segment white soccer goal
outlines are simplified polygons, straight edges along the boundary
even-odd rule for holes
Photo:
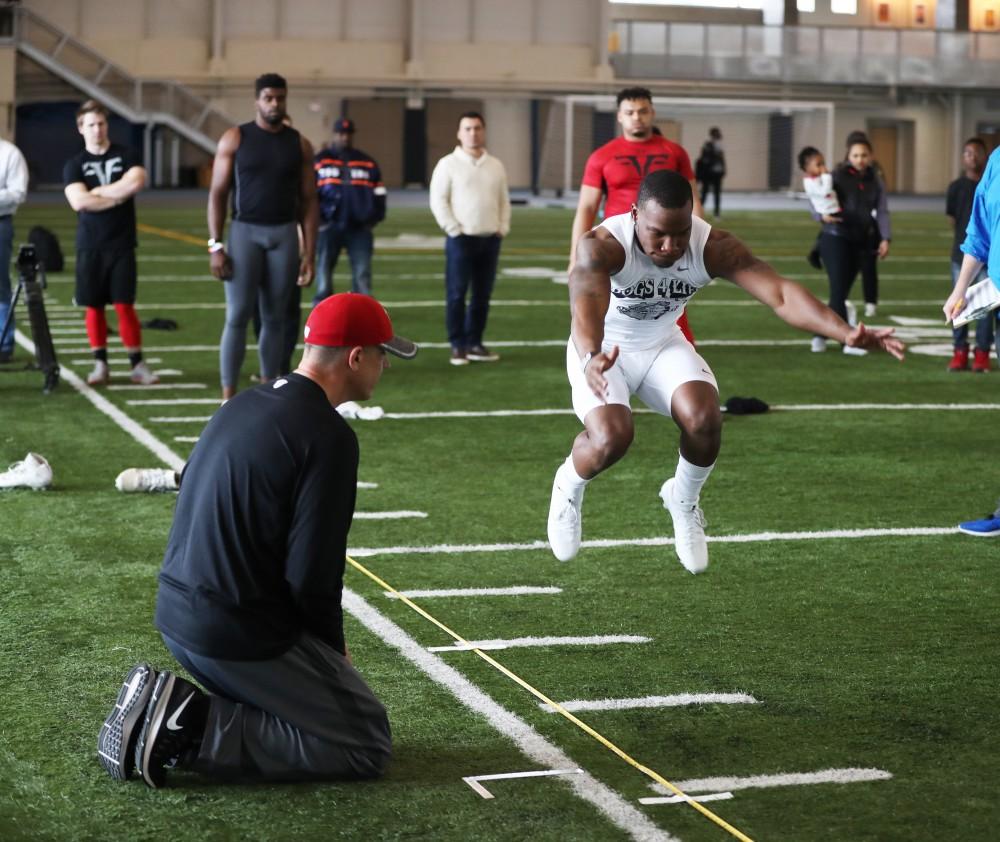
[[[690,156],[693,167],[709,129],[715,125],[721,129],[728,170],[723,187],[728,190],[767,191],[799,189],[801,183],[796,157],[799,150],[806,145],[818,146],[831,166],[839,157],[840,147],[834,147],[834,106],[833,102],[708,98],[670,98],[654,95],[656,124],[665,136],[683,146]],[[574,95],[552,99],[542,122],[544,128],[539,165],[539,187],[569,193],[578,191],[587,157],[594,149],[617,134],[615,96]]]

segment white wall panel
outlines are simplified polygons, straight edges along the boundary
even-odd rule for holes
[[[535,0],[537,20],[537,42],[543,44],[578,44],[589,45],[593,42],[599,23],[596,19],[596,4],[590,0]]]
[[[492,0],[473,0],[473,40],[477,43],[504,43],[527,44],[532,43],[534,24],[534,0],[506,0],[499,2]]]
[[[224,17],[224,32],[226,38],[254,38],[275,37],[278,20],[275,0],[225,0]]]
[[[110,38],[127,38],[140,39],[144,37],[144,2],[124,3],[119,0],[85,0],[81,8],[81,21],[82,37],[87,40],[106,40]]]
[[[203,0],[157,0],[147,3],[147,36],[151,38],[177,37],[210,39],[212,20],[212,4]]]
[[[345,0],[348,4],[347,13],[347,29],[346,40],[379,41],[383,42],[404,41],[409,33],[408,22],[404,0]]]
[[[427,43],[466,43],[469,39],[471,23],[471,0],[423,0],[423,9],[421,19],[421,36]]]
[[[78,25],[81,11],[81,0],[27,0],[24,5],[57,26],[79,37]]]
[[[309,38],[338,40],[343,37],[342,25],[343,21],[345,0],[281,0],[280,6],[282,36],[288,38]]]

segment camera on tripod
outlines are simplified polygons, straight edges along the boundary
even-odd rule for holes
[[[32,244],[22,244],[19,249],[16,262],[20,281],[23,283],[32,283],[37,281],[41,266],[37,256],[36,247]],[[44,274],[42,284],[44,288]]]
[[[18,300],[23,294],[30,322],[36,363],[35,367],[42,371],[44,378],[43,392],[48,394],[58,385],[59,368],[44,306],[45,273],[33,244],[22,244],[19,249],[16,264],[19,275],[19,282],[7,309],[6,318],[0,328],[0,343],[14,328],[14,316]]]

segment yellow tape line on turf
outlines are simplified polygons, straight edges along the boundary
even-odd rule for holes
[[[206,247],[206,239],[183,233],[174,231],[143,223],[137,223],[137,229],[143,232],[157,235],[162,237],[203,247]]]
[[[480,649],[472,647],[470,643],[372,572],[349,556],[346,561],[385,590],[393,594],[401,601],[474,653],[588,734],[619,757],[654,781],[682,798],[694,808],[742,842],[753,842],[753,840],[700,803],[694,800],[656,772],[640,763],[574,715]]]

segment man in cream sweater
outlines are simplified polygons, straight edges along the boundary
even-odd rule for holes
[[[485,120],[478,112],[468,112],[460,116],[457,136],[459,144],[453,152],[440,159],[435,167],[430,184],[430,206],[436,221],[447,235],[445,251],[446,325],[451,351],[451,365],[465,365],[471,362],[494,362],[500,358],[484,346],[483,339],[496,272],[501,240],[509,232],[511,215],[505,167],[499,160],[488,153],[485,147]],[[466,299],[471,287],[471,296],[466,307]]]

